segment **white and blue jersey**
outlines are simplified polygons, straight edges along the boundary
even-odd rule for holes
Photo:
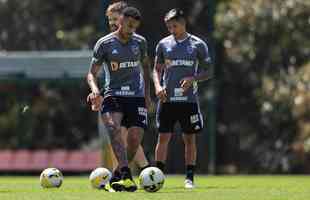
[[[158,44],[156,50],[157,62],[160,64],[164,64],[165,66],[163,77],[162,85],[166,90],[168,98],[168,102],[184,102],[193,103],[198,102],[198,89],[197,84],[198,83],[194,82],[193,87],[190,88],[184,93],[182,88],[180,82],[183,78],[196,75],[198,72],[198,66],[203,67],[207,67],[211,60],[206,43],[202,40],[194,35],[188,34],[187,38],[181,41],[176,40],[173,35],[171,35],[161,40]]]
[[[142,63],[143,59],[147,56],[147,44],[145,38],[137,34],[133,34],[130,40],[125,44],[120,41],[115,34],[116,33],[112,33],[106,36],[105,36],[98,40],[95,46],[91,64],[96,64],[100,65],[103,64],[104,81],[104,96],[136,97],[144,97],[144,83],[142,67]]]

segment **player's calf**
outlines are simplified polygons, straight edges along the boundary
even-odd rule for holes
[[[127,143],[127,153],[128,161],[131,162],[134,158],[139,147],[141,142],[141,138],[143,133],[143,129],[141,128],[131,128],[128,130]]]

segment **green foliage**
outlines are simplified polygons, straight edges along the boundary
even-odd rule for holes
[[[227,55],[230,60],[237,64],[241,64],[242,72],[255,67],[257,72],[268,73],[277,72],[279,69],[297,66],[304,63],[309,57],[310,51],[310,42],[307,38],[310,33],[310,30],[305,28],[309,23],[309,15],[308,11],[310,7],[308,2],[300,0],[277,0],[272,2],[265,0],[258,0],[250,2],[240,1],[237,0],[227,4],[223,4],[219,5],[218,12],[216,16],[216,37],[222,41]]]
[[[100,19],[99,17],[98,6],[100,1],[94,1],[91,3],[81,0],[75,0],[74,3],[70,1],[58,0],[50,2],[35,0],[22,0],[24,1],[13,0],[5,1],[0,1],[0,49],[9,50],[36,50],[69,49],[77,49],[88,47],[88,42],[96,39],[96,25]]]
[[[222,70],[221,85],[220,91],[223,95],[219,105],[225,113],[220,114],[219,125],[222,129],[222,134],[240,134],[240,146],[245,160],[250,158],[251,162],[244,162],[243,169],[258,171],[262,169],[272,172],[300,171],[294,163],[297,159],[296,154],[292,149],[293,143],[302,134],[301,121],[306,121],[306,115],[295,115],[296,101],[309,92],[309,88],[304,80],[303,70],[308,72],[308,66],[301,68],[303,64],[309,61],[310,51],[310,42],[308,38],[310,34],[310,29],[305,29],[309,24],[309,15],[310,3],[302,0],[282,0],[270,1],[266,0],[244,1],[238,0],[219,4],[216,19],[216,27],[215,36],[220,43],[222,51],[219,63]],[[305,110],[310,111],[309,106],[305,106]],[[300,91],[300,87],[305,88]]]
[[[0,149],[5,149],[9,148],[18,149],[53,149],[57,148],[78,149],[89,142],[93,138],[97,136],[96,123],[96,116],[90,110],[89,106],[86,102],[86,94],[88,90],[86,84],[82,80],[63,81],[56,81],[41,80],[39,85],[38,81],[20,80],[17,82],[7,83],[1,82],[2,90],[1,96],[0,129]],[[5,92],[6,89],[11,92]]]

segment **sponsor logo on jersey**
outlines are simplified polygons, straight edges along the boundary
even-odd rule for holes
[[[117,62],[112,61],[110,62],[111,66],[111,70],[113,71],[117,71],[119,67]]]
[[[167,59],[165,59],[165,64],[166,66],[170,66],[171,64],[171,60]]]
[[[123,91],[129,91],[130,90],[130,86],[122,86],[121,89]]]
[[[116,71],[123,68],[129,68],[138,67],[140,65],[140,61],[136,61],[122,62],[120,63],[112,61],[110,62],[111,66],[111,70],[114,71]]]
[[[116,91],[115,94],[119,96],[131,96],[135,95],[135,92],[133,91],[126,91],[120,90],[122,91]]]
[[[140,54],[139,53],[139,47],[135,45],[132,45],[131,48],[132,52],[136,55]]]
[[[118,53],[117,49],[113,49],[112,52],[112,54],[118,54]]]
[[[192,54],[194,50],[194,48],[190,45],[188,46],[187,47],[187,52],[190,54]]]
[[[177,97],[183,96],[183,92],[184,92],[183,88],[174,88],[174,96]]]
[[[121,86],[120,91],[116,91],[116,93],[115,91],[116,95],[125,96],[131,96],[135,95],[135,92],[130,90],[130,86]]]
[[[175,60],[165,59],[165,63],[167,67],[177,66],[181,66],[192,67],[194,65],[194,61],[193,60],[189,60],[177,59]]]
[[[188,99],[188,97],[186,96],[180,96],[178,97],[170,97],[170,101],[187,101]]]
[[[122,62],[119,64],[119,68],[125,68],[138,67],[140,65],[140,61],[131,61],[127,62]]]

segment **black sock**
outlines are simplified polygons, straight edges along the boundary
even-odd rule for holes
[[[111,182],[116,182],[120,180],[121,178],[121,173],[117,168],[113,173],[112,177],[110,181]]]
[[[194,181],[194,175],[195,169],[195,165],[187,165],[186,168],[186,179],[188,179],[192,181]]]
[[[156,161],[156,167],[158,167],[164,174],[165,170],[165,163],[161,161]]]
[[[128,178],[132,180],[132,175],[129,167],[127,165],[126,167],[122,167],[121,169],[121,173],[122,179],[127,179]]]

